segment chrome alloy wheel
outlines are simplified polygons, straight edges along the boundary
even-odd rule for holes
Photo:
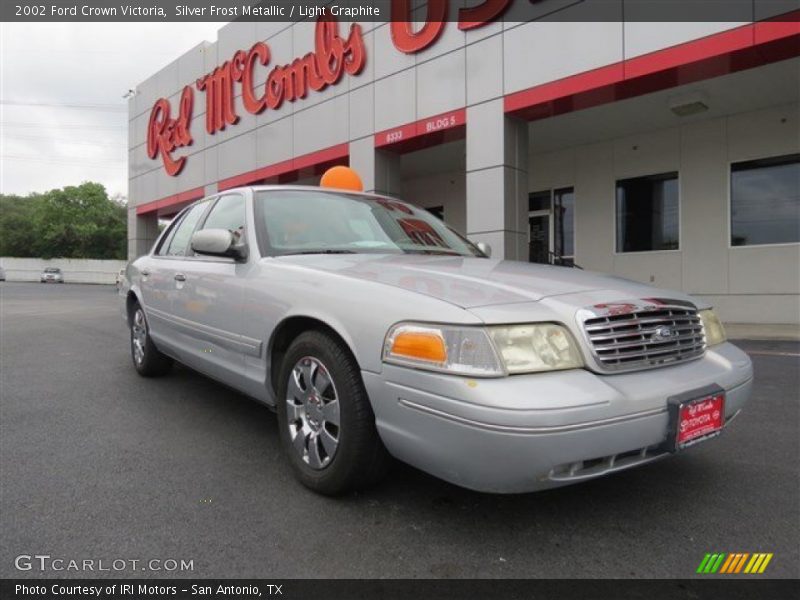
[[[137,308],[134,314],[131,330],[131,336],[133,348],[134,358],[137,365],[142,365],[145,355],[145,348],[147,337],[146,322],[142,308]]]
[[[297,362],[289,375],[286,397],[286,405],[289,430],[292,445],[307,465],[316,470],[325,468],[334,457],[339,443],[340,421],[339,400],[335,386],[329,371],[316,357],[304,357]]]

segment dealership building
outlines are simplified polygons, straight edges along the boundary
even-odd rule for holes
[[[797,17],[771,20],[792,2],[751,1],[752,17],[733,22],[654,22],[621,20],[627,0],[619,0],[619,20],[578,21],[569,14],[571,2],[543,0],[527,7],[526,22],[513,21],[513,8],[499,19],[485,13],[412,24],[318,19],[296,22],[233,22],[219,30],[216,41],[202,42],[139,85],[129,102],[129,257],[148,253],[160,224],[192,201],[240,186],[267,183],[318,184],[320,174],[331,165],[348,164],[359,172],[366,190],[400,196],[430,210],[472,240],[492,245],[493,257],[579,266],[708,298],[726,322],[800,324],[800,24]]]

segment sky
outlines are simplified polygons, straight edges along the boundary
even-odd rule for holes
[[[0,193],[23,195],[93,180],[104,184],[111,195],[127,195],[127,100],[123,99],[126,92],[203,40],[215,41],[217,31],[224,23],[0,23]]]

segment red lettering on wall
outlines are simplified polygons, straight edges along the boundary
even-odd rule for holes
[[[185,86],[182,92],[179,105],[179,113],[176,119],[170,117],[171,109],[169,101],[164,98],[157,100],[151,111],[148,124],[147,135],[147,153],[151,160],[161,156],[167,175],[176,176],[182,169],[186,160],[185,156],[174,160],[171,153],[177,148],[191,145],[193,140],[189,131],[193,107],[193,91],[191,87]]]
[[[427,12],[424,25],[417,31],[413,31],[414,19],[411,13],[411,0],[393,0],[391,6],[391,20],[390,29],[392,41],[397,49],[404,53],[411,54],[419,52],[433,45],[444,30],[448,12],[448,0],[430,0],[427,5]],[[463,31],[474,29],[482,26],[497,18],[508,8],[511,0],[485,0],[480,4],[473,7],[458,9],[458,28]],[[533,4],[541,0],[528,0]]]
[[[286,101],[292,102],[306,97],[309,91],[320,91],[339,82],[344,73],[356,76],[363,68],[366,60],[361,25],[352,24],[347,39],[342,39],[339,34],[339,25],[335,18],[326,15],[319,18],[316,24],[314,51],[285,65],[275,66],[269,74],[260,95],[254,88],[254,70],[257,64],[268,66],[271,56],[269,46],[262,42],[255,43],[248,52],[238,50],[231,59],[196,81],[198,90],[205,91],[207,104],[206,119],[206,129],[211,134],[237,122],[239,118],[234,101],[236,95],[235,84],[241,82],[243,107],[252,114],[258,114],[266,108],[277,109]]]
[[[347,39],[342,39],[339,34],[338,21],[329,16],[323,16],[317,21],[315,33],[315,50],[287,65],[277,66],[270,72],[266,83],[267,107],[276,109],[285,101],[293,102],[306,97],[309,90],[320,91],[339,82],[344,73],[355,76],[363,70],[365,63],[365,50],[361,26],[357,24],[352,24]]]
[[[459,17],[458,26],[460,30],[469,30],[480,27],[500,16],[510,4],[510,0],[486,0],[479,5],[472,7],[459,9]],[[534,2],[539,0],[530,0]]]
[[[252,114],[258,114],[263,111],[266,106],[266,93],[258,97],[253,87],[253,72],[256,62],[264,66],[268,65],[270,58],[270,51],[268,45],[262,42],[258,42],[251,47],[247,55],[241,77],[242,87],[242,99],[245,109]]]
[[[340,36],[338,20],[328,14],[317,20],[314,39],[314,50],[288,64],[275,66],[269,73],[261,90],[256,84],[256,68],[268,66],[271,60],[271,50],[265,42],[257,42],[248,51],[238,50],[231,58],[195,82],[196,88],[206,94],[206,131],[212,134],[240,121],[236,108],[237,84],[241,89],[241,102],[247,113],[258,114],[267,109],[277,109],[286,101],[293,102],[306,97],[310,91],[320,91],[339,82],[344,74],[357,75],[364,69],[366,58],[362,30],[359,24],[352,24],[346,39]],[[187,158],[173,159],[171,153],[175,148],[192,144],[189,132],[194,91],[188,86],[183,89],[178,119],[170,119],[170,105],[167,99],[159,99],[153,107],[149,121],[147,151],[151,159],[161,154],[168,175],[178,175]]]
[[[393,0],[391,6],[391,17],[390,30],[392,40],[396,48],[402,52],[409,54],[418,52],[428,47],[436,41],[443,31],[448,7],[448,0],[431,0],[427,3],[425,24],[415,33],[412,28],[411,0]]]
[[[210,73],[196,81],[197,90],[205,91],[206,97],[206,129],[208,133],[213,134],[217,131],[224,130],[227,124],[235,124],[239,118],[235,113],[234,100],[234,90],[233,85],[234,81],[231,61],[225,61],[222,65],[216,68]],[[239,59],[239,52],[237,52],[233,60]]]

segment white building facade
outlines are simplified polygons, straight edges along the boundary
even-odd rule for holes
[[[800,323],[800,24],[797,17],[765,22],[787,4],[753,0],[754,22],[622,22],[626,0],[619,0],[620,21],[584,22],[569,20],[458,22],[455,5],[450,7],[453,20],[426,24],[308,21],[296,23],[234,22],[219,30],[217,41],[201,43],[138,86],[129,106],[129,257],[148,252],[158,233],[158,223],[194,200],[242,185],[279,182],[315,183],[326,167],[347,163],[360,173],[366,189],[400,196],[430,209],[474,241],[489,242],[496,257],[577,265],[708,298],[726,322],[796,324]],[[560,0],[543,0],[535,5],[543,16],[567,4]]]

